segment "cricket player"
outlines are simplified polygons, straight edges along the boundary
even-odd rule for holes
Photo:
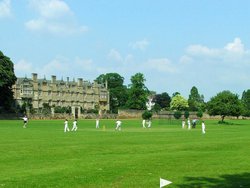
[[[148,120],[148,128],[151,128],[152,123],[151,120]]]
[[[191,123],[189,117],[187,122],[188,124],[188,129],[191,129]]]
[[[185,120],[183,118],[182,123],[182,127],[184,130],[185,126]]]
[[[205,124],[203,120],[202,123],[202,134],[205,134]]]
[[[23,117],[24,124],[23,127],[24,128],[28,127],[27,126],[28,119],[26,115]]]
[[[73,126],[71,131],[75,131],[79,128],[77,126],[77,122],[76,118],[73,122]]]
[[[118,119],[116,122],[116,128],[114,129],[121,131],[121,126],[122,122]]]
[[[100,128],[99,127],[99,118],[97,118],[96,121],[96,129]]]
[[[64,132],[70,131],[69,127],[68,126],[68,121],[69,120],[65,119],[64,126]]]
[[[143,118],[142,124],[143,128],[146,128],[145,124],[146,122],[145,118],[144,120]]]

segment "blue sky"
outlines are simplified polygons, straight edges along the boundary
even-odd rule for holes
[[[56,75],[58,79],[69,77],[73,79],[81,78],[92,81],[101,74],[105,73],[116,72],[125,78],[125,84],[129,84],[131,76],[138,72],[143,73],[146,79],[146,87],[158,93],[167,92],[171,95],[175,92],[179,92],[187,98],[193,85],[197,87],[200,94],[204,94],[206,102],[211,97],[224,90],[229,90],[240,95],[245,90],[250,89],[250,25],[248,21],[250,17],[250,1],[244,0],[161,0],[83,0],[79,1],[75,0],[0,0],[0,50],[12,60],[15,66],[15,72],[18,77],[29,76],[34,72],[38,73],[39,77],[50,79],[52,75]]]

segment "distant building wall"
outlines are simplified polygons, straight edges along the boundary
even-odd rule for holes
[[[106,113],[109,109],[109,91],[105,85],[94,82],[85,81],[80,77],[76,82],[73,78],[73,81],[69,81],[69,77],[65,82],[63,79],[59,80],[56,79],[56,76],[51,76],[51,80],[43,79],[38,79],[38,75],[36,73],[32,73],[32,78],[17,78],[15,85],[11,88],[13,88],[14,98],[16,102],[16,105],[21,106],[25,103],[31,104],[33,108],[37,111],[42,108],[44,103],[48,104],[50,107],[54,107],[58,106],[63,107],[72,107],[72,114],[80,114],[79,109],[87,110],[94,109],[99,109],[100,113]],[[77,109],[77,112],[74,110]]]

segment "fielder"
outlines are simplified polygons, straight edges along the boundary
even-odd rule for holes
[[[117,130],[121,131],[121,126],[122,122],[119,120],[116,121],[116,126],[115,130]]]
[[[24,128],[28,127],[27,126],[28,119],[26,115],[23,117],[24,124],[23,127]]]
[[[189,117],[187,122],[188,124],[188,128],[190,131],[191,127],[191,123]]]
[[[70,131],[69,127],[68,126],[68,121],[69,120],[65,119],[64,126],[64,132]]]
[[[185,120],[182,120],[182,127],[184,130],[185,126]]]
[[[72,130],[70,131],[76,131],[78,129],[77,124],[77,120],[74,120]]]
[[[152,123],[151,120],[148,120],[148,128],[151,128]]]
[[[202,134],[205,134],[205,124],[203,120],[202,123]]]
[[[99,127],[99,118],[97,118],[96,121],[96,129],[100,128]]]
[[[146,122],[145,118],[144,120],[143,118],[142,124],[143,128],[146,128],[145,124]]]

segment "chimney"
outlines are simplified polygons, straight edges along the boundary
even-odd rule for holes
[[[51,81],[54,85],[56,82],[56,76],[54,75],[52,75],[51,80]]]
[[[33,82],[37,82],[37,73],[32,73],[32,78]]]

